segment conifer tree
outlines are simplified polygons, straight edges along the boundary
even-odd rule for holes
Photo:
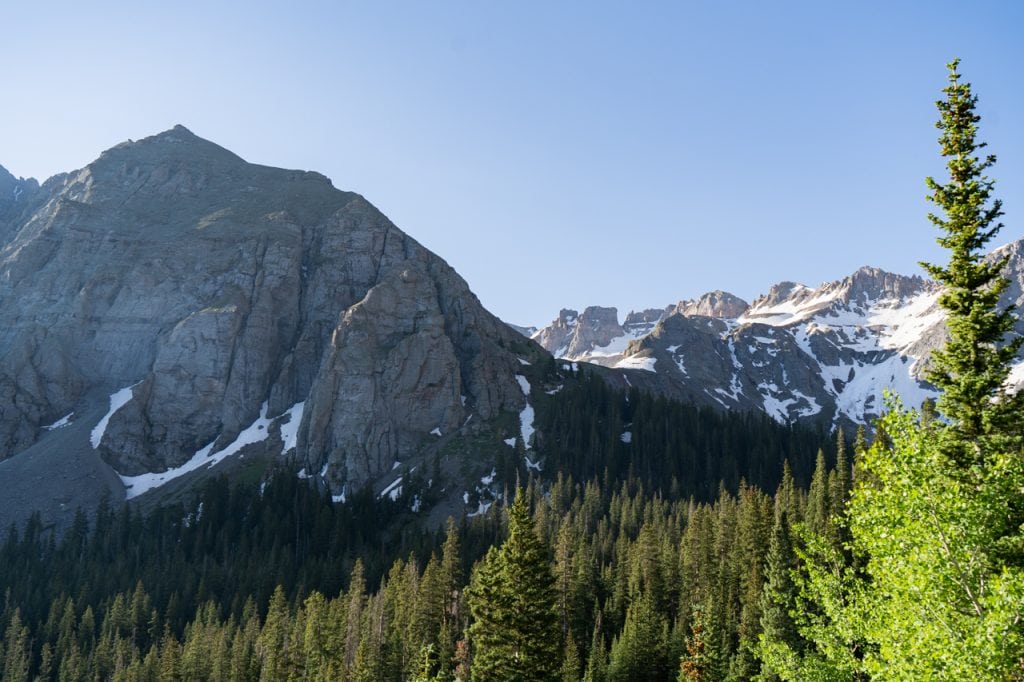
[[[567,635],[561,672],[561,682],[579,682],[581,665],[579,651],[571,632]]]
[[[607,674],[608,682],[644,682],[664,679],[667,673],[672,666],[666,658],[668,647],[668,625],[664,615],[658,611],[652,595],[646,593],[635,596],[627,611],[626,619],[621,634],[612,645]]]
[[[557,595],[547,547],[540,539],[527,509],[525,495],[520,491],[509,511],[509,537],[499,550],[491,549],[479,570],[476,581],[470,589],[469,604],[474,621],[469,630],[473,651],[472,680],[557,681],[561,660],[561,633],[557,609]]]
[[[822,536],[826,533],[829,523],[829,493],[828,474],[823,451],[819,449],[808,495],[805,521],[811,532]]]
[[[261,660],[261,679],[279,679],[286,667],[286,659],[285,644],[289,628],[288,623],[289,617],[287,604],[283,589],[279,584],[275,590],[271,599],[266,619],[259,637],[258,644],[259,656]],[[165,646],[169,646],[170,632],[165,634]]]
[[[950,252],[948,265],[921,264],[944,288],[938,303],[946,310],[950,337],[944,348],[934,351],[928,377],[941,391],[937,409],[950,421],[942,432],[944,449],[962,468],[983,463],[985,443],[996,437],[999,446],[1021,449],[1021,412],[1024,407],[1024,395],[1008,396],[1005,385],[1010,366],[1024,338],[1007,339],[1016,318],[1010,309],[998,309],[1000,296],[1009,284],[1001,273],[1009,257],[987,261],[982,250],[1001,229],[1002,201],[991,198],[995,182],[984,174],[996,161],[994,154],[981,158],[979,153],[987,144],[976,140],[979,116],[975,111],[977,100],[969,83],[961,82],[957,59],[949,64],[948,84],[943,91],[947,98],[936,102],[941,117],[935,126],[942,131],[939,141],[942,155],[947,158],[948,180],[943,184],[930,177],[925,181],[932,192],[928,199],[939,207],[944,215],[929,214],[929,219],[944,233],[937,241]]]
[[[588,661],[584,676],[584,682],[606,682],[608,661],[604,638],[602,630],[602,622],[601,609],[596,609],[595,614],[595,620],[592,635]]]
[[[766,581],[761,596],[761,623],[762,633],[759,639],[758,653],[763,663],[760,679],[769,682],[779,679],[777,668],[782,667],[787,660],[799,656],[803,647],[803,643],[790,612],[796,605],[797,591],[791,573],[798,563],[792,547],[787,514],[783,513],[776,518],[768,551]]]
[[[4,681],[9,680],[13,682],[27,682],[30,668],[30,649],[31,645],[28,628],[22,622],[19,609],[15,609],[11,617],[3,639],[3,647],[0,651],[0,658],[3,662],[2,669]]]
[[[712,603],[709,600],[695,609],[690,628],[690,633],[686,640],[685,652],[680,661],[678,682],[716,682],[721,679],[722,662],[718,642],[720,637]]]
[[[822,537],[807,533],[801,551],[797,629],[807,642],[804,656],[766,657],[765,666],[787,679],[868,679],[1024,679],[1024,525],[1024,458],[1021,451],[1024,416],[1020,395],[1007,396],[1004,386],[1009,363],[1021,341],[1005,342],[1013,318],[1008,310],[997,310],[998,298],[1007,285],[999,273],[1004,263],[985,261],[980,250],[999,230],[1000,203],[990,199],[993,182],[982,174],[995,160],[977,158],[975,98],[960,78],[955,60],[950,66],[945,100],[939,101],[942,156],[948,157],[949,181],[942,185],[929,178],[933,201],[943,209],[946,218],[930,217],[946,233],[939,242],[951,251],[947,267],[925,266],[946,287],[939,303],[947,310],[951,337],[945,349],[936,353],[931,379],[942,391],[937,405],[946,422],[902,408],[897,398],[889,399],[890,411],[877,422],[871,448],[858,447],[857,482],[847,506],[850,557],[845,557]],[[772,637],[776,653],[794,653],[781,632]]]

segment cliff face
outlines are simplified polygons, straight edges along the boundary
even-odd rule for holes
[[[321,473],[335,491],[374,480],[442,434],[453,434],[473,415],[482,420],[523,409],[524,397],[515,377],[519,362],[511,347],[538,349],[483,309],[462,278],[445,263],[402,232],[361,196],[337,190],[320,174],[255,166],[179,126],[160,135],[115,147],[82,170],[53,178],[39,188],[27,183],[33,202],[17,209],[0,203],[5,241],[0,252],[0,459],[44,445],[53,433],[86,419],[91,446],[128,483],[148,474],[164,472],[257,438]]]

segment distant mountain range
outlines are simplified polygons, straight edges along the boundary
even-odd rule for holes
[[[620,325],[616,308],[588,307],[582,313],[564,308],[554,322],[529,335],[558,358],[656,374],[658,390],[679,398],[734,409],[760,409],[782,423],[807,421],[850,427],[868,423],[883,410],[883,391],[891,387],[909,407],[937,394],[923,378],[931,350],[941,345],[947,336],[942,309],[937,305],[939,286],[920,277],[895,274],[865,266],[847,277],[812,288],[792,282],[777,283],[750,304],[727,292],[715,291],[674,305],[629,313]],[[992,252],[991,257],[1009,256],[1006,274],[1012,282],[1002,304],[1024,308],[1024,240],[1017,240]],[[1014,386],[1024,385],[1024,359],[1016,364],[1010,378]],[[1024,321],[1018,320],[1016,332],[1024,335]]]

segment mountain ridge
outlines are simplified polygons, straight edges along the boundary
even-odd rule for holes
[[[517,379],[525,361],[542,359],[543,351],[486,311],[459,273],[402,231],[359,194],[337,190],[323,174],[258,166],[178,126],[157,135],[115,146],[81,169],[51,177],[18,212],[5,212],[0,250],[0,458],[0,484],[49,499],[55,516],[96,499],[86,480],[110,480],[108,466],[126,488],[113,487],[114,498],[135,497],[223,458],[266,456],[303,465],[335,496],[371,483],[383,489],[401,476],[401,467],[415,467],[444,448],[460,453],[469,474],[489,466],[484,447],[464,445],[475,439],[499,446],[512,435],[501,416],[518,414],[529,401]],[[59,460],[57,446],[79,453],[80,474],[69,488],[32,463]]]
[[[842,279],[825,282],[815,288],[790,281],[780,281],[749,303],[721,289],[666,308],[648,329],[625,330],[614,308],[589,307],[584,311],[601,310],[601,317],[590,316],[589,325],[572,325],[576,311],[563,309],[555,321],[534,333],[531,337],[558,357],[613,367],[647,370],[668,380],[663,391],[675,397],[732,408],[762,410],[781,422],[805,421],[850,428],[869,424],[883,409],[883,390],[890,386],[912,407],[937,393],[923,379],[930,351],[945,342],[944,314],[937,304],[939,285],[916,275],[904,275],[865,265]],[[1022,238],[993,250],[989,258],[1008,257],[1007,274],[1011,284],[1003,298],[1003,306],[1024,307],[1024,242]],[[1024,360],[1018,361],[1011,374],[1012,385],[1024,384]],[[1017,333],[1024,333],[1024,321],[1017,320]]]

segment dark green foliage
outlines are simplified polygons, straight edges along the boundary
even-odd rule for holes
[[[63,679],[277,679],[468,680],[470,674],[487,679],[569,679],[575,673],[585,680],[675,680],[685,659],[697,679],[744,679],[759,671],[753,652],[762,628],[777,630],[778,604],[762,594],[766,575],[770,592],[790,593],[783,581],[793,557],[779,543],[775,508],[807,509],[806,493],[787,479],[775,500],[752,487],[743,486],[736,497],[724,490],[713,504],[664,499],[633,479],[610,491],[595,481],[583,485],[559,476],[542,492],[533,484],[509,511],[508,540],[472,571],[472,619],[462,595],[467,582],[461,547],[478,544],[496,523],[500,539],[505,537],[500,506],[462,526],[452,525],[425,566],[412,556],[394,562],[384,578],[372,577],[357,561],[345,579],[349,589],[334,594],[290,592],[282,584],[258,601],[230,588],[223,591],[224,606],[211,601],[194,606],[177,596],[160,605],[143,582],[99,600],[95,611],[84,598],[55,594],[39,619],[29,621],[12,608],[0,614],[4,652],[28,651],[29,680],[48,667]],[[534,671],[491,675],[486,650],[532,652]],[[80,546],[87,557],[110,540],[90,532]],[[282,497],[280,509],[266,508],[266,514],[284,513],[293,501]],[[20,658],[7,654],[4,663],[17,667]],[[533,519],[526,514],[528,500],[533,500]],[[51,550],[60,557],[64,542]],[[559,548],[549,557],[547,546]]]
[[[598,476],[606,484],[634,477],[644,481],[664,495],[710,501],[718,496],[720,484],[735,492],[743,479],[766,490],[774,490],[781,480],[783,463],[788,460],[796,481],[806,486],[814,469],[814,452],[828,442],[828,436],[819,430],[801,426],[782,426],[762,412],[727,412],[680,403],[634,390],[626,395],[609,387],[596,373],[582,366],[569,377],[557,374],[547,377],[548,383],[562,387],[555,397],[538,396],[537,430],[543,437],[541,444],[548,468],[584,481]],[[625,430],[631,433],[630,443],[624,443],[621,437]]]
[[[740,680],[758,667],[751,654],[761,628],[761,591],[775,505],[802,515],[816,450],[827,446],[825,434],[777,425],[760,416],[722,415],[642,395],[617,393],[586,370],[564,377],[552,363],[544,380],[564,382],[563,399],[538,404],[538,452],[544,453],[544,480],[531,479],[511,510],[497,502],[488,513],[438,531],[424,531],[409,512],[410,499],[378,500],[366,489],[340,505],[287,470],[274,475],[263,490],[211,480],[188,507],[174,505],[146,512],[104,504],[92,520],[80,513],[59,540],[35,518],[0,543],[0,591],[6,595],[0,615],[5,679],[118,680],[195,679],[465,680],[486,677],[487,654],[479,655],[488,618],[503,617],[492,643],[499,651],[523,633],[518,650],[534,658],[530,679],[676,679],[698,604],[710,609],[715,637],[708,650],[718,675]],[[474,584],[477,598],[508,608],[470,611],[465,590]],[[781,488],[776,503],[744,478]],[[525,473],[514,458],[507,463],[510,478]],[[620,439],[623,430],[633,431],[632,445]]]
[[[928,198],[940,208],[944,216],[929,214],[929,219],[944,233],[937,241],[950,252],[948,265],[922,264],[931,275],[945,287],[938,303],[946,310],[950,337],[944,348],[933,351],[933,365],[928,377],[941,391],[937,409],[951,421],[943,433],[944,448],[963,468],[983,462],[985,441],[996,438],[998,447],[1021,449],[1020,415],[1024,409],[1024,393],[1008,396],[1004,386],[1011,365],[1024,338],[1007,339],[1016,319],[1011,310],[998,309],[999,299],[1009,283],[1001,274],[1007,259],[985,260],[983,249],[1004,225],[996,221],[1002,214],[1002,202],[991,197],[995,182],[984,174],[996,161],[994,154],[981,158],[979,152],[987,145],[976,140],[979,117],[975,111],[977,100],[968,83],[961,83],[957,59],[949,64],[949,83],[943,91],[947,98],[938,101],[941,156],[947,157],[948,181],[942,184],[930,177],[925,180],[932,193]]]
[[[562,657],[561,636],[554,577],[552,573],[548,547],[538,536],[526,506],[526,495],[520,491],[509,511],[509,537],[500,548],[489,552],[469,592],[469,604],[474,621],[468,632],[473,655],[472,674],[474,680],[505,680],[521,682],[557,680]]]

